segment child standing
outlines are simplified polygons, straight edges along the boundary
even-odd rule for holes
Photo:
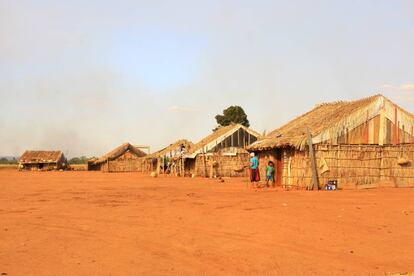
[[[269,161],[267,166],[266,169],[266,187],[269,187],[269,181],[272,181],[272,187],[275,187],[275,172],[274,163],[271,161]]]

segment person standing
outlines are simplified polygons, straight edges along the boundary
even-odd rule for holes
[[[250,161],[250,180],[253,184],[253,182],[257,182],[260,180],[259,173],[259,163],[258,159],[253,152],[249,155],[251,156]]]
[[[271,161],[269,161],[267,166],[266,169],[266,186],[268,189],[269,185],[269,181],[273,182],[272,183],[272,187],[275,187],[275,170],[274,163]]]

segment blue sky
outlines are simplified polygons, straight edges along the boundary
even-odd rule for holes
[[[408,1],[187,1],[53,1],[49,0],[27,1],[2,0],[0,7],[0,155],[19,155],[26,149],[61,149],[70,156],[85,155],[99,155],[126,141],[136,144],[149,144],[155,150],[181,138],[196,141],[209,133],[215,126],[214,116],[228,106],[238,104],[245,108],[253,128],[259,131],[271,130],[307,111],[320,102],[355,99],[372,95],[380,92],[414,113],[414,1]]]

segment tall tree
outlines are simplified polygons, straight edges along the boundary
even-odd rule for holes
[[[231,106],[223,110],[223,115],[216,115],[215,118],[217,122],[220,126],[227,126],[233,123],[240,124],[249,128],[250,124],[248,120],[245,112],[242,107],[238,106]]]

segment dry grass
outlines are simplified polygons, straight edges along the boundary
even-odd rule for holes
[[[86,171],[87,169],[87,164],[74,164],[70,165],[70,167],[71,168],[75,171]]]
[[[5,169],[16,169],[17,171],[18,166],[17,164],[0,164],[0,170]]]

